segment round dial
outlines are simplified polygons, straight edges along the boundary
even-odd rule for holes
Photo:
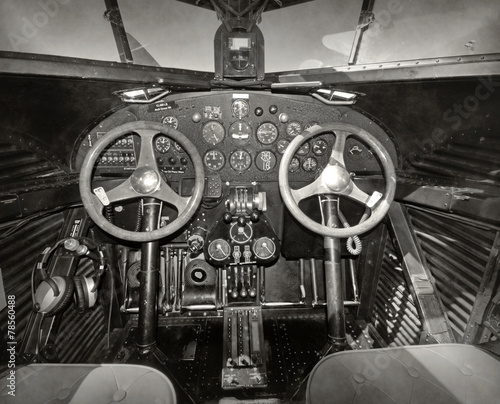
[[[247,223],[243,226],[241,226],[237,223],[233,223],[231,226],[230,231],[230,236],[233,241],[239,244],[245,243],[252,239],[253,233],[252,228],[249,223]]]
[[[278,141],[277,146],[278,153],[283,154],[288,146],[290,142],[287,140],[281,139],[283,140]]]
[[[275,142],[278,136],[278,129],[273,123],[265,122],[267,123],[263,123],[258,127],[257,132],[257,140],[263,144],[267,145],[271,144]]]
[[[167,125],[175,129],[179,128],[178,127],[178,123],[179,123],[177,118],[173,116],[167,116],[162,119],[162,123]]]
[[[225,163],[225,157],[223,153],[218,150],[211,150],[207,152],[206,152],[203,159],[204,165],[209,169],[214,171],[218,171],[222,169],[224,167]]]
[[[256,257],[260,259],[269,259],[275,254],[276,250],[276,246],[274,242],[270,238],[266,237],[261,237],[255,241],[253,247],[253,251]]]
[[[232,115],[237,118],[241,119],[244,117],[248,116],[249,110],[249,105],[247,101],[240,99],[238,99],[233,101],[232,106]]]
[[[155,149],[162,154],[167,152],[170,149],[171,143],[170,139],[165,136],[162,135],[157,137],[154,142]]]
[[[292,121],[288,123],[286,127],[286,131],[287,135],[295,137],[296,136],[302,132],[302,125],[298,122],[296,121]]]
[[[318,139],[313,143],[312,150],[315,155],[323,155],[326,153],[327,149],[327,143],[326,141],[322,139]]]
[[[265,172],[272,170],[275,166],[277,161],[276,156],[270,151],[260,151],[256,157],[255,163],[258,169]]]
[[[249,153],[247,151],[243,150],[236,150],[231,154],[230,159],[230,165],[234,170],[239,171],[244,171],[248,169],[250,167],[251,163],[251,157]]]
[[[300,162],[298,158],[294,157],[293,157],[289,165],[289,169],[288,167],[289,172],[296,172],[300,167]]]
[[[242,145],[246,144],[249,140],[252,134],[252,130],[251,126],[247,123],[243,121],[237,121],[230,125],[229,130],[228,128],[228,133],[234,144]]]
[[[203,127],[202,131],[203,139],[208,143],[214,145],[220,143],[224,138],[225,132],[224,128],[220,122],[214,121],[208,121]]]
[[[218,261],[222,261],[229,257],[231,249],[229,244],[226,240],[220,239],[216,239],[209,244],[208,249],[208,253],[210,257],[214,260]]]
[[[315,157],[309,157],[305,159],[302,165],[303,169],[307,172],[312,172],[316,171],[317,167],[318,167],[318,163]]]
[[[296,154],[300,156],[303,156],[308,154],[310,149],[310,144],[307,142],[305,142],[305,143],[301,145],[299,149],[297,150]]]

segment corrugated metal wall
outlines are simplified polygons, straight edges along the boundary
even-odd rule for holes
[[[395,250],[392,240],[388,238],[383,261],[381,273],[378,285],[374,309],[372,317],[374,326],[387,345],[394,346],[414,345],[419,343],[422,326],[416,306],[414,302],[403,273],[402,267]]]
[[[496,232],[438,214],[416,209],[409,209],[409,214],[419,242],[424,254],[429,268],[435,280],[437,289],[446,311],[457,342],[462,341],[483,276],[493,243]]]
[[[0,263],[6,295],[14,295],[16,302],[16,341],[21,341],[32,306],[31,283],[31,276],[35,261],[46,245],[52,245],[58,238],[63,222],[63,215],[61,213],[29,222],[8,237],[0,238]],[[0,329],[6,336],[7,314],[7,309],[0,311]],[[5,229],[0,232],[2,234],[9,230]]]

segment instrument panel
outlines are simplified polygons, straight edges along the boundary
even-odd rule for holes
[[[244,181],[277,181],[280,161],[284,152],[292,140],[304,130],[312,126],[342,121],[364,127],[376,136],[388,148],[397,166],[397,154],[394,144],[385,132],[368,118],[349,107],[331,107],[305,96],[288,96],[257,92],[243,92],[225,91],[216,93],[182,94],[171,96],[159,102],[147,105],[131,105],[107,118],[96,128],[89,132],[81,144],[75,159],[78,168],[91,145],[108,130],[121,124],[135,120],[143,120],[161,122],[180,131],[194,143],[200,153],[206,172],[219,175],[223,181],[239,180]],[[335,135],[326,133],[312,139],[301,146],[289,165],[290,181],[312,180],[327,163],[335,140]],[[134,169],[140,149],[140,137],[130,134],[118,140],[105,151],[98,161],[97,174],[108,175],[119,175]],[[190,175],[194,171],[190,157],[172,138],[159,134],[154,140],[154,149],[158,167],[172,181],[182,175]],[[345,160],[348,170],[363,172],[381,171],[377,162],[367,145],[350,136],[346,141]]]

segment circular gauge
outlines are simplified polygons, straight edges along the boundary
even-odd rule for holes
[[[302,165],[303,169],[307,172],[313,172],[317,170],[318,163],[315,157],[309,157],[305,159]]]
[[[171,143],[170,139],[165,136],[159,136],[155,139],[154,143],[155,149],[159,152],[163,154],[167,152],[170,149]]]
[[[304,129],[308,129],[314,126],[319,125],[319,123],[315,121],[313,121],[308,123],[307,123],[304,128]]]
[[[179,143],[175,142],[173,142],[174,148],[177,152],[182,153],[184,152],[184,150],[180,145]]]
[[[248,116],[249,110],[249,105],[247,101],[241,99],[237,99],[233,101],[231,111],[232,109],[232,115],[237,118],[242,119],[244,117]]]
[[[298,158],[294,157],[293,157],[289,165],[288,171],[294,173],[292,172],[296,172],[300,167],[300,162]]]
[[[278,153],[283,154],[288,146],[290,142],[287,140],[282,140],[284,139],[280,140],[279,140],[277,144],[277,149]]]
[[[230,159],[230,165],[234,170],[239,171],[244,171],[248,169],[250,167],[251,163],[251,157],[249,153],[247,151],[243,150],[236,150],[231,154]]]
[[[241,226],[237,223],[233,223],[231,226],[230,231],[230,236],[233,241],[239,244],[245,243],[252,239],[253,233],[252,228],[249,223],[247,223],[243,226]]]
[[[307,142],[305,142],[305,143],[301,145],[299,149],[297,150],[296,154],[300,156],[303,156],[308,154],[310,150],[310,144]]]
[[[229,244],[226,240],[220,239],[216,239],[209,244],[208,249],[208,253],[210,257],[214,260],[218,261],[222,261],[226,259],[230,256],[231,249]]]
[[[267,123],[263,123],[258,127],[257,132],[257,140],[263,144],[267,145],[271,144],[275,142],[278,136],[278,129],[273,123],[265,122]]]
[[[258,169],[265,172],[272,170],[276,165],[277,160],[275,154],[270,151],[260,151],[256,157],[255,163]]]
[[[302,126],[299,122],[295,121],[292,121],[288,123],[286,127],[286,131],[287,135],[294,137],[301,133],[302,131]]]
[[[179,123],[177,118],[173,116],[167,116],[162,119],[162,123],[171,127],[175,129],[179,128],[178,127],[178,123]]]
[[[225,157],[223,153],[218,150],[211,150],[207,152],[206,152],[203,159],[204,165],[209,169],[214,171],[218,171],[222,169],[224,167],[225,163]]]
[[[319,140],[314,141],[312,148],[313,153],[316,155],[323,155],[326,153],[327,149],[328,146],[326,141],[322,139],[317,139]]]
[[[203,139],[208,143],[214,145],[220,143],[224,138],[225,133],[224,128],[220,122],[214,121],[208,121],[203,127],[202,131]]]
[[[230,125],[228,130],[228,134],[231,139],[234,143],[238,145],[242,145],[246,144],[249,140],[252,134],[252,130],[251,126],[247,123],[243,121],[237,121]]]
[[[253,251],[256,257],[260,259],[269,259],[275,254],[276,250],[276,246],[274,242],[270,238],[266,237],[261,237],[255,241],[253,247]]]

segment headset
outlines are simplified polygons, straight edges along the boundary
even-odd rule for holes
[[[53,316],[65,309],[74,296],[75,307],[77,312],[81,313],[95,305],[97,300],[97,290],[101,276],[104,272],[105,268],[105,259],[103,253],[93,241],[84,237],[71,237],[57,241],[54,246],[45,248],[36,262],[33,269],[31,282],[32,288],[32,292],[33,310],[46,316]],[[61,246],[76,256],[89,258],[93,261],[94,269],[92,276],[48,276],[47,271],[47,267],[54,252]],[[35,274],[38,273],[41,280],[35,289]]]

